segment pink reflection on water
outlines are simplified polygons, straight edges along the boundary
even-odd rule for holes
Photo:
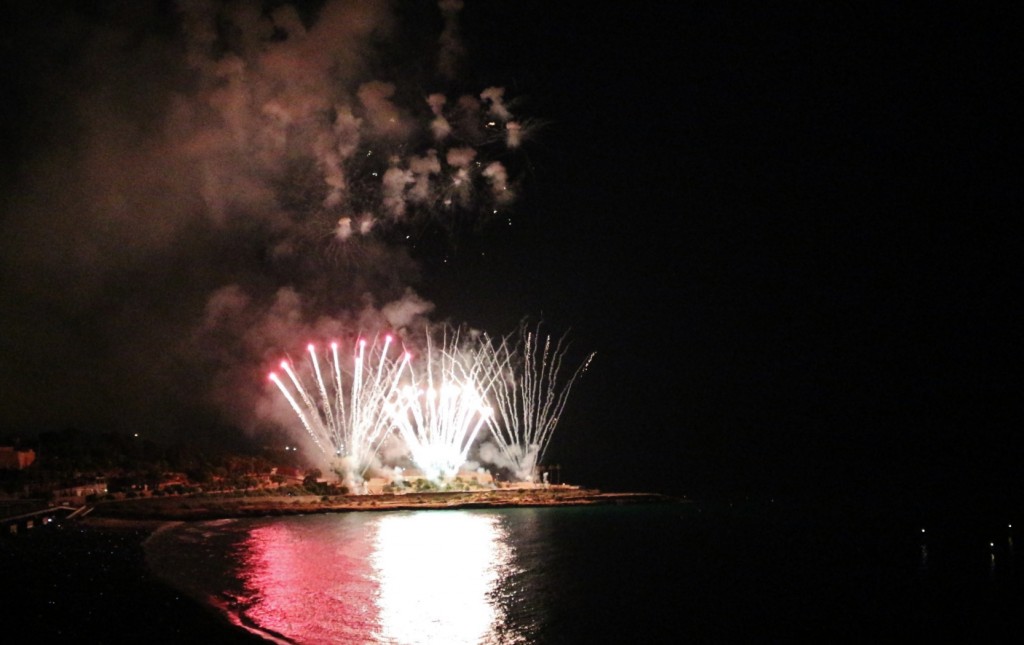
[[[247,593],[244,616],[261,627],[298,643],[442,643],[449,644],[510,642],[503,611],[494,599],[499,584],[513,572],[513,552],[498,516],[460,511],[424,511],[399,513],[355,513],[311,517],[302,522],[272,523],[253,529],[241,547],[242,577]]]
[[[375,598],[377,588],[369,564],[369,555],[373,547],[372,526],[361,526],[347,520],[346,516],[339,516],[336,524],[317,522],[310,524],[276,523],[253,529],[243,547],[243,576],[249,596],[245,616],[261,627],[302,643],[368,642],[365,635],[376,630],[379,622]]]

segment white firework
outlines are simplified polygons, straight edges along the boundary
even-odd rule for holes
[[[514,477],[521,481],[536,481],[538,466],[543,460],[575,381],[589,366],[596,353],[591,353],[572,371],[564,370],[563,363],[567,349],[566,334],[557,339],[541,334],[539,322],[531,331],[525,320],[520,323],[517,338],[510,335],[500,339],[485,339],[479,350],[486,358],[482,362],[490,367],[488,395],[493,402],[493,413],[486,419],[498,456],[494,461],[507,467]]]
[[[316,445],[349,485],[359,487],[368,468],[375,463],[377,450],[392,428],[391,417],[387,414],[388,404],[398,399],[400,378],[410,363],[410,353],[403,351],[394,356],[392,335],[386,335],[382,347],[374,343],[368,352],[366,339],[359,339],[353,355],[346,360],[341,353],[337,342],[332,342],[326,356],[326,369],[322,369],[315,345],[307,345],[308,358],[301,377],[287,360],[279,363],[288,378],[288,385],[273,371],[269,377],[277,386]]]
[[[428,333],[424,368],[419,372],[409,369],[410,382],[403,387],[399,397],[389,408],[389,414],[413,461],[427,479],[438,482],[455,477],[462,466],[467,462],[469,452],[491,411],[485,400],[477,377],[482,367],[466,361],[459,349],[459,336],[457,332],[450,336],[446,328],[440,349],[436,349]]]

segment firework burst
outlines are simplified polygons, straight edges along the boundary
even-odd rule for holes
[[[323,368],[314,344],[307,345],[308,357],[300,377],[288,360],[281,361],[280,366],[288,378],[287,384],[274,371],[268,376],[281,392],[318,448],[351,487],[358,487],[368,469],[377,461],[376,452],[393,425],[387,413],[388,404],[398,398],[400,378],[409,366],[411,356],[407,351],[394,352],[394,336],[385,335],[382,345],[359,338],[351,356],[344,357],[337,342],[330,343]]]
[[[503,468],[518,481],[533,483],[576,378],[591,365],[593,352],[573,371],[565,369],[566,335],[557,338],[541,333],[540,324],[531,329],[524,320],[516,333],[495,340],[484,334],[467,335],[446,325],[424,334],[425,351],[413,360],[411,352],[396,349],[390,334],[379,344],[360,339],[347,360],[334,342],[322,360],[313,344],[307,346],[307,357],[299,374],[289,361],[280,362],[286,379],[274,372],[269,375],[313,441],[352,490],[360,490],[367,468],[383,464],[379,452],[384,441],[393,436],[400,441],[408,458],[426,479],[440,484],[455,477],[469,460],[472,449],[480,442],[479,459]]]
[[[517,334],[498,339],[487,339],[480,346],[481,363],[490,367],[488,395],[494,401],[493,412],[486,420],[497,455],[491,460],[504,466],[520,481],[536,481],[538,466],[543,460],[574,383],[578,376],[587,370],[595,355],[591,353],[571,372],[563,364],[568,347],[566,333],[557,339],[541,333],[541,322],[531,329],[525,320],[520,323]]]
[[[438,481],[453,478],[467,461],[470,450],[491,412],[483,393],[488,385],[479,378],[487,372],[474,354],[466,353],[460,348],[459,333],[444,327],[439,349],[428,332],[424,369],[418,371],[410,369],[410,383],[403,388],[400,396],[388,410],[400,436],[408,449],[410,458],[429,480]]]

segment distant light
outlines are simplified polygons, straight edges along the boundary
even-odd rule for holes
[[[921,529],[921,533],[925,533],[927,529],[923,528]]]
[[[134,433],[133,435],[134,437],[138,437],[139,436],[138,433]]]

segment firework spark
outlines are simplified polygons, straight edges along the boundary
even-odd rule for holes
[[[414,362],[408,350],[394,357],[392,336],[386,336],[381,346],[359,339],[351,361],[352,368],[345,371],[337,342],[331,344],[324,369],[314,345],[310,344],[301,376],[287,360],[280,363],[288,382],[274,373],[269,374],[316,445],[353,490],[360,490],[366,470],[373,464],[383,465],[379,451],[386,438],[396,436],[403,444],[409,459],[427,479],[440,484],[455,477],[468,461],[477,441],[489,435],[480,448],[480,459],[505,468],[517,481],[534,482],[576,378],[588,368],[595,354],[591,353],[573,372],[563,371],[567,335],[557,339],[541,333],[539,324],[531,330],[524,320],[516,333],[495,340],[482,333],[466,339],[460,331],[445,325],[425,335],[426,350]]]
[[[538,465],[542,462],[575,381],[589,366],[596,354],[591,352],[573,372],[563,371],[563,363],[567,348],[567,333],[557,339],[541,334],[541,323],[531,330],[524,319],[520,324],[516,338],[510,335],[500,339],[487,339],[481,345],[482,363],[491,368],[488,394],[494,402],[493,413],[486,418],[497,453],[495,462],[504,465],[520,481],[536,481]]]
[[[408,448],[411,459],[429,480],[438,481],[453,478],[467,461],[469,452],[491,412],[484,398],[479,378],[481,367],[476,361],[465,362],[466,355],[459,350],[459,332],[449,333],[447,326],[442,336],[441,347],[436,349],[428,333],[427,338],[426,367],[419,375],[411,368],[412,383],[403,388],[401,396],[388,410],[400,436]]]
[[[359,339],[350,361],[343,359],[337,342],[332,342],[326,357],[326,370],[322,369],[315,345],[307,345],[308,359],[304,367],[305,379],[299,377],[289,361],[282,361],[280,366],[287,376],[290,387],[273,371],[268,377],[275,383],[318,448],[351,487],[358,488],[366,472],[376,461],[377,450],[392,428],[392,422],[387,414],[388,404],[398,397],[400,380],[410,363],[411,353],[403,351],[396,356],[392,350],[393,336],[387,334],[382,345],[372,343],[368,352],[366,339]],[[351,364],[351,368],[343,368],[343,363]]]

